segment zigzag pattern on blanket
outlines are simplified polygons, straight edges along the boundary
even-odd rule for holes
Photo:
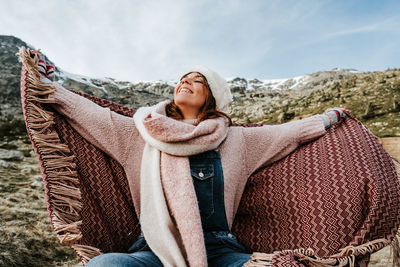
[[[82,210],[82,224],[81,231],[83,236],[81,242],[87,244],[92,244],[104,252],[111,251],[125,252],[131,243],[137,238],[140,233],[140,227],[135,213],[124,170],[119,163],[105,154],[83,138],[60,116],[56,116],[57,131],[62,137],[63,143],[67,144],[71,151],[74,151],[76,168],[81,178],[80,188],[82,201],[83,205]]]
[[[381,146],[376,139],[359,121],[353,117],[341,125],[335,126],[322,138],[300,148],[294,153],[271,166],[259,171],[251,177],[242,199],[233,229],[242,243],[254,251],[272,252],[286,249],[303,248],[312,248],[318,256],[328,256],[334,254],[347,244],[357,246],[369,241],[384,238],[387,245],[395,236],[400,224],[400,187],[391,157]]]
[[[81,178],[82,203],[84,203],[82,210],[82,228],[81,226],[82,237],[81,244],[90,244],[98,248],[103,252],[115,251],[116,252],[125,252],[129,247],[138,237],[140,233],[140,225],[134,209],[132,200],[124,170],[118,162],[94,146],[84,138],[74,129],[59,114],[55,118],[57,131],[63,139],[63,143],[67,144],[70,150],[74,152],[78,172]],[[74,91],[76,93],[86,97],[100,105],[105,107],[109,106],[116,112],[129,116],[133,116],[134,111],[127,107],[117,104],[86,94],[80,92]]]

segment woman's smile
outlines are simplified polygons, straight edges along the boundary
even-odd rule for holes
[[[180,93],[189,94],[193,94],[193,91],[187,87],[185,86],[186,87],[182,87],[180,88],[178,93],[182,94]]]

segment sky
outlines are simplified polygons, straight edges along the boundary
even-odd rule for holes
[[[38,48],[60,68],[68,72],[93,77],[110,77],[120,80],[134,81],[143,80],[177,80],[192,65],[205,65],[227,78],[236,77],[268,79],[288,78],[334,68],[349,68],[361,71],[381,71],[390,68],[400,68],[400,1],[370,0],[219,0],[109,0],[60,0],[46,1],[0,0],[0,35],[12,35]]]

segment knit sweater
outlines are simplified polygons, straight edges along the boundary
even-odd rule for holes
[[[248,178],[255,171],[261,167],[281,159],[297,148],[300,144],[314,139],[326,133],[323,120],[321,115],[315,115],[307,118],[276,125],[267,125],[260,127],[250,127],[230,126],[226,138],[219,147],[224,176],[224,193],[226,213],[229,227],[231,228],[243,192]],[[54,83],[57,89],[49,98],[54,98],[56,103],[52,106],[65,117],[68,121],[83,137],[119,162],[125,170],[136,213],[140,215],[140,174],[142,155],[145,142],[136,128],[132,117],[124,116],[112,111],[108,108],[104,108],[83,97],[63,88],[60,84]]]

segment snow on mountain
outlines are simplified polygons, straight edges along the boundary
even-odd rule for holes
[[[106,94],[107,92],[107,91],[103,86],[99,86],[93,83],[92,81],[93,79],[87,76],[80,75],[71,73],[61,70],[60,70],[56,72],[57,82],[62,84],[65,81],[69,79],[77,82],[86,84],[89,86],[90,86],[103,90]],[[101,80],[104,82],[108,83],[109,82],[113,82],[111,79],[103,78],[99,80]]]
[[[359,71],[350,69],[343,69],[335,68],[331,70],[302,75],[290,78],[274,79],[260,79],[254,78],[250,79],[237,77],[233,78],[227,78],[228,85],[234,90],[240,88],[240,92],[244,90],[248,91],[264,89],[269,90],[280,90],[284,89],[289,90],[300,90],[305,87],[309,87],[310,84],[315,84],[322,80],[327,80],[323,85],[328,85],[337,80],[343,77],[351,74],[360,73]],[[148,80],[126,81],[116,81],[115,79],[106,77],[100,78],[93,78],[86,76],[71,73],[61,70],[58,67],[57,77],[60,81],[64,81],[68,79],[100,89],[107,93],[107,91],[103,85],[106,84],[110,84],[123,90],[136,85],[145,85],[145,87],[159,87],[160,85],[169,86],[174,88],[178,84],[178,80],[162,80],[152,81]]]

